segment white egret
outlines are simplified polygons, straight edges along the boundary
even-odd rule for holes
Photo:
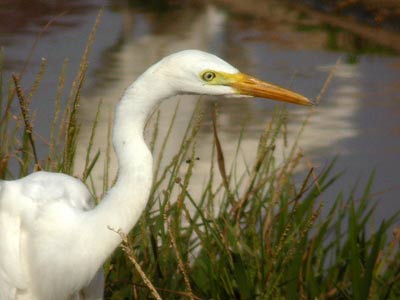
[[[152,156],[144,140],[143,132],[147,116],[155,105],[165,99],[178,94],[198,94],[232,96],[253,96],[273,99],[305,105],[312,104],[308,99],[294,92],[278,87],[241,73],[235,68],[216,56],[197,50],[185,50],[166,57],[145,71],[125,92],[116,108],[113,132],[113,145],[119,162],[118,179],[96,208],[86,187],[81,181],[65,174],[45,172],[38,172],[17,180],[0,182],[0,300],[28,299],[32,300],[103,299],[102,265],[120,243],[120,236],[108,228],[111,227],[128,233],[136,223],[147,202],[152,182]]]

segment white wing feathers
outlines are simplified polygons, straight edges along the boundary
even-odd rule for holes
[[[29,235],[30,230],[34,227],[36,219],[40,217],[40,211],[46,206],[55,202],[62,201],[77,210],[88,210],[94,207],[94,201],[84,184],[79,180],[67,175],[59,173],[37,172],[26,177],[12,181],[0,181],[0,299],[15,299],[17,289],[24,290],[27,286],[27,278],[22,265],[21,254],[21,235],[25,232]]]
[[[0,244],[0,299],[15,299],[16,288],[24,289],[26,283],[21,272],[19,240],[20,230],[20,223],[19,219],[11,216],[11,215],[0,212],[0,235],[1,239]]]

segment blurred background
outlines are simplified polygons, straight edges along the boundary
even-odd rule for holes
[[[378,203],[377,222],[400,207],[400,2],[396,0],[312,0],[294,1],[256,0],[217,0],[213,1],[165,0],[136,1],[96,0],[63,1],[51,0],[0,0],[0,44],[3,54],[4,80],[8,81],[12,72],[22,73],[22,86],[30,86],[40,68],[42,56],[47,59],[47,69],[32,105],[35,115],[34,125],[38,134],[46,138],[49,134],[58,82],[63,62],[67,57],[66,90],[72,84],[89,34],[100,9],[105,8],[90,56],[89,71],[83,91],[80,118],[82,122],[80,148],[78,152],[77,174],[79,174],[79,160],[84,158],[93,118],[100,98],[104,103],[95,147],[105,149],[108,123],[110,112],[127,86],[149,66],[164,56],[179,50],[193,48],[215,53],[244,72],[294,90],[315,100],[336,63],[334,77],[301,138],[300,143],[307,161],[320,171],[337,155],[336,171],[346,171],[336,185],[323,197],[328,202],[341,191],[349,191],[358,180],[363,185],[372,171],[376,170],[374,189]],[[196,183],[191,189],[200,189],[209,170],[210,148],[212,143],[211,116],[214,101],[218,102],[221,141],[228,162],[232,160],[242,128],[245,128],[240,154],[242,168],[253,159],[259,136],[276,109],[283,105],[271,101],[253,100],[214,99],[204,97],[200,104],[206,115],[197,142]],[[176,152],[174,141],[180,139],[197,101],[191,97],[183,97],[167,155],[171,157]],[[310,109],[288,105],[288,141],[292,143]],[[165,133],[177,100],[166,101],[161,108],[161,136]],[[101,178],[102,170],[100,165],[94,175],[96,180]],[[284,145],[277,152],[284,156]],[[111,165],[115,172],[116,164],[114,159]]]

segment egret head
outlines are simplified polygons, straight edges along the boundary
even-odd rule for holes
[[[221,95],[237,97],[259,97],[299,104],[306,105],[311,105],[312,103],[309,99],[299,94],[266,82],[240,72],[240,71],[228,63],[214,55],[197,50],[185,50],[166,57],[148,71],[153,72],[155,69],[168,78],[165,82],[179,94],[193,94],[216,95]]]

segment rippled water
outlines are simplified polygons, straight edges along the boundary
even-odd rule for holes
[[[35,39],[43,26],[54,16],[66,10],[70,12],[56,18],[37,43],[23,82],[30,83],[40,64],[40,57],[46,57],[48,68],[33,105],[37,110],[36,128],[44,136],[48,135],[50,120],[48,116],[55,94],[58,77],[64,57],[69,57],[68,85],[74,77],[89,32],[101,4],[106,6],[90,59],[90,70],[84,91],[81,119],[83,123],[80,154],[84,151],[90,131],[89,125],[100,97],[104,102],[99,133],[106,133],[109,113],[126,87],[150,65],[171,52],[189,48],[201,49],[215,53],[245,72],[283,86],[291,88],[311,98],[318,95],[329,73],[340,57],[334,77],[308,125],[300,142],[308,160],[320,170],[337,155],[340,156],[335,170],[346,170],[345,174],[325,198],[329,201],[339,190],[349,190],[359,178],[363,184],[373,169],[377,172],[374,191],[379,193],[379,218],[389,215],[395,208],[400,209],[400,158],[400,57],[386,54],[361,54],[360,45],[367,44],[349,33],[322,26],[316,20],[300,18],[295,12],[276,7],[267,18],[252,18],[210,5],[187,5],[170,7],[157,11],[135,6],[124,5],[117,1],[72,1],[64,7],[51,6],[39,12],[25,6],[24,15],[15,19],[20,20],[13,28],[0,22],[0,43],[4,46],[6,73],[20,71]],[[246,132],[240,155],[248,161],[253,157],[259,136],[278,104],[271,101],[218,99],[220,114],[220,130],[225,154],[229,157],[234,153],[241,128],[246,123]],[[206,98],[201,103],[207,115],[199,136],[198,153],[200,160],[196,164],[196,175],[200,184],[209,166],[209,152],[212,139],[210,120],[214,99]],[[183,97],[177,123],[167,155],[172,156],[175,150],[174,143],[181,135],[196,103],[195,97]],[[296,134],[310,108],[287,106],[289,113],[289,138]],[[162,106],[161,134],[165,129],[177,100],[170,100]],[[98,136],[97,145],[104,145],[105,134]],[[20,12],[23,8],[16,8],[8,15]],[[4,14],[5,9],[0,6],[0,13]],[[101,177],[100,167],[96,176]]]

